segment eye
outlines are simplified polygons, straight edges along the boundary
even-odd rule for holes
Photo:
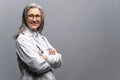
[[[43,16],[39,15],[35,15],[36,18],[41,18]]]
[[[32,14],[28,15],[28,17],[33,18],[34,16],[35,15]]]

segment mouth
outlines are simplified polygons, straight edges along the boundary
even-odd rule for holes
[[[40,23],[38,22],[31,22],[30,24],[34,26],[38,25]]]

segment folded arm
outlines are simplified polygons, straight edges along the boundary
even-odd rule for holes
[[[16,44],[17,48],[17,52],[18,56],[22,59],[21,60],[27,64],[31,70],[31,71],[39,73],[43,73],[48,71],[52,68],[51,67],[46,60],[42,58],[38,52],[36,50],[33,44],[29,42],[31,41],[30,40],[24,37],[19,37],[17,40]]]
[[[50,54],[46,54],[48,63],[50,64],[52,68],[57,68],[61,66],[62,60],[62,55],[59,53],[57,53],[56,49],[53,47],[52,46],[48,41],[46,38],[46,37],[43,36],[43,38],[49,47],[48,53]]]

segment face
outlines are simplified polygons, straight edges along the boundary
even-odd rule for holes
[[[37,31],[37,30],[39,27],[41,23],[42,16],[41,11],[37,8],[32,8],[28,10],[27,15],[26,23],[28,27],[32,30]]]

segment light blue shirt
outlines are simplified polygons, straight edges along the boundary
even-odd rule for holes
[[[49,55],[49,54],[48,50],[50,49],[54,49],[55,51],[55,48],[53,48],[45,37],[46,36],[41,35],[39,32],[31,31],[30,29],[26,28],[23,32],[19,34],[18,38],[16,40],[16,52],[18,57],[18,61],[21,73],[21,75],[20,80],[55,80],[55,78],[54,74],[52,70],[53,68],[57,68],[61,66],[62,57],[60,53],[57,53],[57,50],[55,55]],[[43,55],[47,56],[48,60],[47,61],[42,58],[41,55]]]

